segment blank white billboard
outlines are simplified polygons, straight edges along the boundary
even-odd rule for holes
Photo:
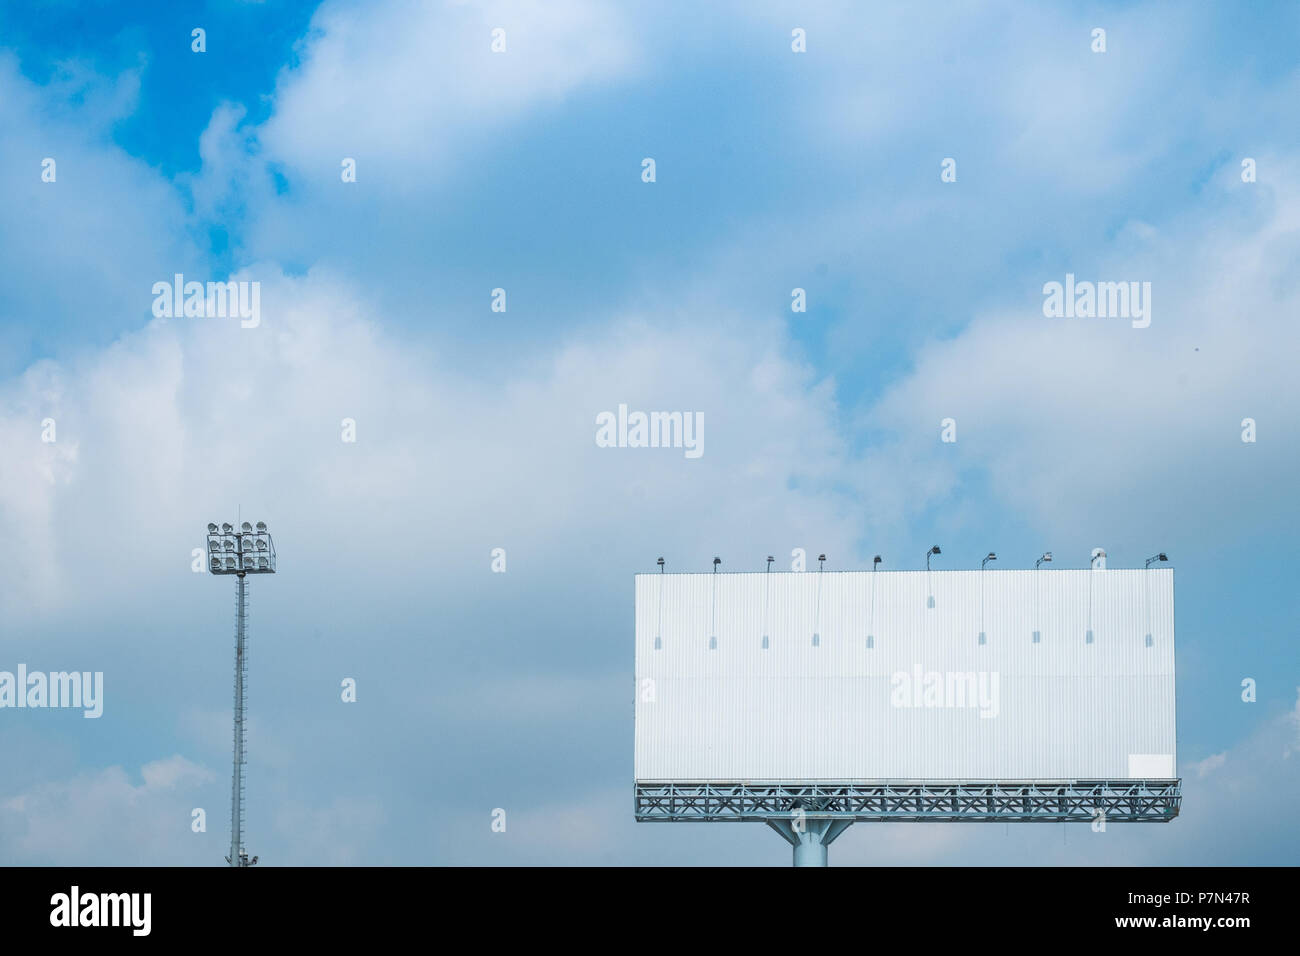
[[[968,571],[643,574],[635,578],[635,776],[638,782],[993,781],[1172,779],[1176,776],[1173,589],[1172,568],[1141,570],[974,570]]]

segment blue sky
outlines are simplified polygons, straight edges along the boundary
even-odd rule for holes
[[[248,845],[270,863],[773,863],[785,847],[761,827],[653,828],[631,822],[631,586],[661,553],[676,569],[751,568],[800,546],[840,567],[917,567],[936,541],[948,567],[971,567],[990,549],[1018,568],[1049,548],[1063,566],[1084,566],[1094,545],[1126,568],[1163,549],[1176,564],[1179,752],[1187,809],[1174,825],[1091,833],[1054,827],[856,827],[836,844],[837,862],[1296,863],[1300,834],[1281,811],[1300,783],[1294,551],[1300,238],[1300,75],[1293,50],[1300,14],[1293,4],[980,5],[724,4],[220,2],[193,5],[61,3],[0,10],[0,448],[0,527],[7,537],[0,666],[105,671],[106,715],[1,710],[0,858],[18,863],[221,862],[227,812],[232,589],[189,568],[205,522],[264,517],[275,531],[282,572],[253,584]],[[151,285],[174,275],[261,282],[262,325],[153,317]],[[619,406],[704,412],[706,454],[595,447],[594,418]],[[1065,276],[1153,283],[1152,322],[1044,319],[1042,285]],[[358,703],[338,700],[343,677],[358,680]],[[807,289],[808,312],[790,312],[792,288]],[[507,834],[489,831],[494,807],[509,813]],[[202,806],[209,831],[190,832],[190,809]],[[340,442],[341,419],[357,421],[357,442]],[[1241,702],[1242,679],[1258,681],[1258,702]],[[340,181],[342,158],[357,160],[357,182]],[[807,53],[790,51],[793,28],[807,30]],[[489,570],[494,547],[508,553],[506,574]],[[207,52],[190,51],[192,28],[206,29]],[[507,52],[490,52],[492,28],[506,30]],[[656,159],[657,182],[641,182],[642,158]],[[946,417],[957,420],[957,442],[938,440]],[[1258,441],[1240,441],[1244,417],[1257,421]],[[1094,27],[1107,30],[1106,53],[1090,50]],[[957,182],[940,181],[944,158],[957,160]],[[57,160],[57,181],[41,182],[43,158]]]

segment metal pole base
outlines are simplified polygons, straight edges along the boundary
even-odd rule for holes
[[[806,866],[823,867],[828,866],[828,846],[852,824],[853,820],[835,819],[810,819],[796,816],[789,820],[767,821],[768,825],[793,846],[793,866],[798,867]]]

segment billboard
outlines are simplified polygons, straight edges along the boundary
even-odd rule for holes
[[[1167,780],[1176,778],[1173,589],[1172,568],[1144,570],[1009,570],[643,574],[635,577],[635,776],[638,783]]]

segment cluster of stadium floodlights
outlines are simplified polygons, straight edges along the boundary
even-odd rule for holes
[[[209,570],[215,574],[273,573],[275,569],[275,550],[265,522],[258,521],[255,527],[245,520],[238,531],[228,522],[219,527],[214,523],[207,524]]]

